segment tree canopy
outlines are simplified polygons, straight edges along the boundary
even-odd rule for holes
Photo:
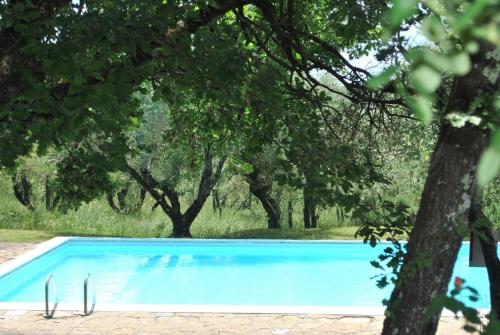
[[[266,210],[270,229],[280,227],[280,210],[273,192],[273,184],[303,190],[305,222],[316,226],[316,206],[338,204],[366,223],[359,232],[373,244],[386,233],[401,248],[394,236],[413,227],[406,251],[394,254],[395,289],[389,302],[384,334],[434,334],[440,309],[430,319],[423,316],[429,304],[445,293],[464,230],[474,230],[479,211],[470,212],[488,183],[495,183],[500,166],[500,149],[498,1],[492,0],[450,1],[428,0],[359,1],[175,0],[118,1],[96,0],[0,0],[0,165],[12,173],[15,196],[29,209],[31,185],[26,177],[24,156],[50,157],[56,168],[47,173],[46,192],[57,190],[57,199],[47,195],[47,208],[61,206],[70,208],[107,194],[112,205],[118,177],[140,186],[143,202],[146,191],[173,222],[173,237],[191,237],[190,226],[221,178],[228,164],[243,176]],[[423,193],[415,218],[409,216],[407,206],[389,201],[381,203],[366,195],[370,188],[389,183],[379,164],[393,133],[403,127],[413,142],[421,136],[437,137]],[[180,198],[184,191],[182,181],[186,178],[198,180],[196,191],[183,211]],[[379,63],[374,70],[354,64],[359,57],[371,57]],[[427,132],[415,129],[417,120],[434,128]],[[413,44],[410,36],[424,37],[425,43]],[[500,301],[496,295],[492,287],[492,301]],[[424,267],[419,260],[423,257],[429,260]],[[418,287],[412,284],[415,277],[420,279]]]

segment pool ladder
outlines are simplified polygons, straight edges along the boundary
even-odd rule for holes
[[[55,283],[54,278],[52,274],[50,274],[47,278],[45,282],[45,312],[42,316],[48,319],[53,317],[58,304],[58,296],[57,289]],[[55,291],[55,300],[54,305],[51,311],[49,311],[49,284],[52,283],[53,290]]]
[[[53,318],[55,312],[57,308],[59,301],[58,293],[56,287],[54,278],[51,273],[47,278],[45,282],[45,312],[43,315],[43,317],[48,319]],[[88,272],[84,280],[84,291],[83,289],[84,297],[84,301],[83,316],[87,316],[93,313],[95,308],[96,300],[95,290],[92,277]],[[55,293],[55,299],[53,307],[50,310],[49,305],[49,287],[52,283],[52,288]],[[88,307],[88,295],[89,291],[88,287],[90,281],[92,289],[92,305],[90,309]]]
[[[96,299],[95,289],[94,285],[93,280],[90,273],[87,273],[87,274],[84,281],[84,311],[83,316],[87,316],[93,313],[94,309],[95,309]],[[92,285],[92,305],[89,311],[88,309],[88,287],[89,279]]]

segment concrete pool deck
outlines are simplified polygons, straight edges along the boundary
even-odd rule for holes
[[[298,314],[242,314],[220,313],[110,312],[97,312],[84,318],[76,312],[64,311],[56,311],[54,318],[49,320],[43,318],[41,311],[11,310],[0,310],[0,334],[11,335],[39,335],[52,334],[56,335],[107,334],[139,334],[143,335],[164,334],[256,334],[284,335],[309,334],[350,334],[371,335],[380,334],[383,321],[383,317]],[[6,243],[0,242],[0,265],[36,247],[35,243]],[[443,335],[454,334],[458,335],[469,334],[462,330],[463,320],[456,320],[452,317],[443,317],[439,327],[438,334]]]

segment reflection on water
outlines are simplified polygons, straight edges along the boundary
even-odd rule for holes
[[[197,304],[306,305],[323,306],[381,306],[382,299],[389,296],[391,288],[381,290],[376,287],[373,277],[381,273],[369,264],[387,245],[381,245],[374,249],[367,245],[356,243],[285,243],[267,242],[263,243],[241,242],[234,243],[202,242],[127,242],[82,240],[70,242],[41,257],[0,279],[0,301],[42,302],[44,282],[48,274],[53,274],[58,287],[61,302],[81,303],[83,296],[83,280],[88,271],[93,275],[98,303]],[[476,303],[475,307],[488,307],[489,303],[487,274],[485,268],[468,268],[468,244],[462,246],[453,274],[467,279],[467,283],[479,290],[484,299]]]

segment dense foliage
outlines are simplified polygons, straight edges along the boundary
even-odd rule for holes
[[[268,228],[279,229],[286,211],[289,226],[294,225],[294,208],[301,207],[303,227],[315,228],[332,219],[332,207],[337,221],[348,221],[370,245],[387,238],[396,246],[379,259],[387,262],[395,289],[389,303],[383,334],[434,334],[442,305],[427,317],[426,308],[445,294],[461,239],[471,231],[484,235],[485,248],[492,251],[492,226],[499,221],[499,191],[500,149],[498,1],[492,0],[450,1],[428,0],[359,1],[229,0],[208,1],[0,0],[0,163],[3,188],[36,218],[41,212],[63,218],[88,205],[106,203],[118,215],[129,216],[162,211],[174,237],[192,237],[191,227],[199,216],[209,198],[219,216],[229,206],[245,212],[256,198],[265,212]],[[500,262],[494,250],[488,259],[493,309],[490,322],[500,315]],[[355,65],[354,59],[365,57],[378,61],[375,69]],[[4,215],[13,215],[9,208],[0,219],[4,228],[17,224]],[[398,239],[409,234],[408,249],[404,249]],[[154,234],[166,235],[164,222]],[[421,43],[412,42],[412,37],[421,37]],[[382,286],[388,283],[387,277],[377,283]]]

